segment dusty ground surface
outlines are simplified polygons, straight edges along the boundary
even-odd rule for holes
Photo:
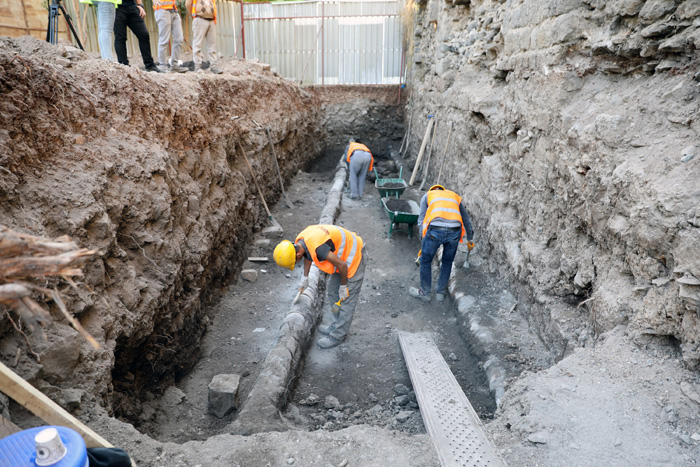
[[[348,341],[336,349],[324,351],[311,344],[286,415],[298,428],[335,430],[356,424],[386,426],[410,433],[425,433],[414,395],[407,401],[394,391],[397,385],[411,386],[397,339],[396,331],[430,332],[464,388],[478,413],[485,419],[490,418],[495,408],[485,377],[460,334],[449,302],[427,306],[407,295],[408,287],[419,281],[414,261],[419,245],[416,228],[409,240],[404,223],[389,236],[389,219],[380,204],[379,192],[368,180],[363,199],[358,201],[343,197],[341,213],[336,223],[360,234],[365,241],[369,262],[360,302]],[[266,355],[275,344],[282,319],[288,311],[302,273],[299,267],[292,273],[270,263],[246,263],[244,269],[253,268],[259,273],[258,279],[252,283],[242,279],[231,285],[213,311],[212,328],[205,338],[203,349],[205,356],[182,382],[176,385],[182,392],[180,399],[162,398],[156,412],[146,412],[152,418],[141,428],[162,440],[182,442],[191,439],[201,439],[217,433],[237,416],[235,411],[221,420],[207,413],[207,386],[213,376],[220,373],[244,374],[240,399],[243,403]],[[295,177],[288,193],[295,208],[290,209],[280,200],[272,214],[285,229],[285,238],[293,238],[308,225],[316,223],[326,200],[325,194],[334,176],[338,155],[330,152],[324,159]],[[268,246],[251,246],[248,256],[272,256],[271,251],[280,239],[273,239]],[[332,407],[323,407],[327,396],[335,397],[339,402]],[[325,303],[325,318],[329,319],[328,303]],[[395,418],[399,412],[403,412],[400,422]],[[417,196],[411,192],[403,196]]]

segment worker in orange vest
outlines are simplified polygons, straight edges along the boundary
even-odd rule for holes
[[[363,193],[366,176],[368,171],[372,170],[373,166],[373,157],[369,149],[363,144],[351,140],[345,151],[345,160],[348,164],[349,170],[349,177],[351,193],[350,196],[351,199],[360,199]]]
[[[447,190],[441,185],[433,185],[421,199],[418,223],[422,239],[420,258],[420,288],[409,287],[409,295],[429,303],[431,296],[431,267],[432,261],[439,247],[443,247],[440,273],[436,289],[436,300],[442,303],[447,292],[447,286],[457,249],[466,233],[468,242],[467,246],[470,251],[474,248],[473,235],[473,230],[470,217],[463,205],[461,197],[454,192]]]
[[[158,28],[158,58],[160,66],[167,71],[182,73],[188,71],[188,69],[179,65],[178,60],[179,60],[183,42],[183,32],[181,18],[176,4],[176,0],[153,0],[154,15]],[[171,59],[167,58],[168,47],[172,36],[173,41]]]
[[[304,259],[304,269],[300,292],[308,286],[308,276],[312,264],[316,265],[320,270],[330,275],[327,285],[327,294],[331,307],[333,322],[329,325],[320,325],[317,330],[326,336],[317,341],[318,348],[325,349],[335,347],[344,341],[350,328],[362,286],[367,259],[362,238],[355,233],[336,225],[311,225],[302,231],[296,238],[294,243],[285,239],[276,246],[273,256],[277,264],[293,271],[296,263],[302,258]]]
[[[216,65],[217,58],[216,45],[216,23],[217,13],[216,0],[186,0],[186,9],[192,16],[192,32],[193,36],[192,43],[192,47],[193,59],[196,72],[203,72],[202,65],[203,61],[209,62],[209,72],[216,74],[221,74],[222,72]]]

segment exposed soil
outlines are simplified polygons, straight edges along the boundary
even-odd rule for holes
[[[402,213],[412,213],[411,206],[406,200],[400,199],[385,199],[385,204],[388,209],[393,212]]]
[[[388,182],[380,184],[381,188],[389,189],[394,188],[403,188],[407,185],[401,183],[395,182]]]

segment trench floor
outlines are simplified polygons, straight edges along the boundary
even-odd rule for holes
[[[482,419],[491,418],[496,407],[479,362],[461,336],[452,301],[424,303],[408,296],[408,288],[419,284],[419,272],[414,262],[420,245],[416,226],[410,239],[404,223],[389,234],[389,220],[373,182],[367,180],[362,200],[350,200],[347,192],[343,197],[337,224],[356,232],[363,238],[369,258],[360,300],[348,338],[342,345],[330,350],[319,350],[314,342],[322,336],[317,332],[307,351],[303,370],[294,384],[293,394],[285,414],[291,423],[302,429],[338,429],[361,423],[390,427],[412,433],[425,433],[418,406],[397,402],[395,388],[399,384],[412,388],[398,340],[397,331],[429,332],[474,408]],[[255,382],[267,354],[277,342],[279,326],[289,309],[302,274],[302,267],[291,272],[278,267],[272,259],[272,251],[279,239],[273,238],[268,245],[250,245],[247,257],[269,257],[269,262],[246,262],[242,269],[256,269],[259,278],[253,283],[236,277],[224,291],[223,298],[210,312],[211,325],[203,341],[203,357],[188,375],[167,391],[164,397],[154,402],[152,421],[139,428],[156,439],[181,443],[191,440],[202,440],[223,432],[238,414],[234,411],[221,419],[207,413],[208,384],[215,375],[225,373],[241,374],[240,400],[243,404]],[[298,173],[286,191],[294,207],[290,208],[281,200],[271,207],[273,217],[283,226],[285,238],[293,240],[305,226],[317,223],[335,173],[335,165],[328,162],[328,157],[337,162],[337,156],[330,154],[306,171]],[[421,193],[409,187],[401,197],[419,202]],[[327,396],[335,397],[340,405],[331,411],[323,406]],[[330,319],[329,304],[324,302],[324,324]],[[464,255],[459,253],[455,265],[463,263]],[[499,287],[488,288],[498,295]],[[472,268],[469,277],[479,273]]]

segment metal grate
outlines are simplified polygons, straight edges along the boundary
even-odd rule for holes
[[[498,456],[493,446],[486,436],[480,420],[439,351],[428,335],[399,332],[399,340],[426,428],[437,450],[439,458],[443,466],[505,466],[505,462]]]

